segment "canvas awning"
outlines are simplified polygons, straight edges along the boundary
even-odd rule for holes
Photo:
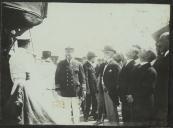
[[[44,19],[47,15],[47,9],[48,3],[46,2],[2,2],[2,15],[1,13],[2,19],[2,47],[5,52],[8,53],[15,40],[15,37],[22,35],[24,32],[28,30],[37,25],[41,24]]]
[[[47,14],[47,3],[45,2],[3,2],[4,7],[13,9],[27,12],[37,16],[41,18],[45,18]]]
[[[2,7],[3,25],[6,27],[10,29],[20,28],[22,29],[24,27],[32,27],[36,25],[40,24],[47,15],[47,2],[3,2],[2,5],[3,9]]]

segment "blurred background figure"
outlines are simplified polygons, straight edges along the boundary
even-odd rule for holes
[[[93,65],[95,63],[96,57],[95,53],[93,52],[88,52],[87,56],[87,60],[84,64],[84,66],[83,64],[85,74],[86,82],[86,94],[84,116],[84,120],[87,121],[89,116],[93,116],[94,120],[98,119],[97,118],[97,102],[96,98],[97,86],[96,88],[97,84],[96,75],[95,69]]]
[[[95,69],[97,78],[98,76],[100,65],[104,63],[106,61],[102,58],[98,58],[97,56],[96,66]]]
[[[82,64],[83,62],[83,58],[77,57],[75,57],[75,61],[76,60]]]
[[[85,56],[83,58],[82,56],[82,61],[83,65],[87,60],[87,57]]]
[[[116,53],[114,57],[114,60],[118,63],[121,68],[123,67],[126,62],[124,55],[121,53]]]
[[[42,51],[42,58],[43,60],[50,59],[51,55],[51,51]]]
[[[132,45],[132,47],[134,50],[134,54],[136,54],[136,56],[134,56],[135,61],[135,65],[141,64],[140,63],[139,54],[141,53],[142,49],[139,45]]]
[[[164,125],[164,127],[167,123],[168,109],[168,91],[169,73],[169,33],[167,32],[163,33],[162,33],[157,40],[156,44],[157,58],[153,66],[156,70],[158,74],[158,75],[155,92],[155,120],[158,126],[159,125]]]
[[[37,63],[37,68],[38,66],[39,71],[42,81],[44,81],[45,85],[44,83],[45,89],[55,89],[55,84],[54,77],[56,69],[56,66],[53,62],[51,58],[51,53],[52,55],[51,51],[42,51],[42,56],[41,63]]]
[[[51,55],[51,59],[54,64],[57,65],[58,63],[59,56],[54,56],[56,55],[52,56]]]

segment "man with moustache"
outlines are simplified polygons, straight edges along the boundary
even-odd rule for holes
[[[81,89],[83,93],[84,96],[86,93],[86,84],[84,70],[82,64],[73,59],[74,48],[70,47],[66,47],[68,48],[65,48],[65,56],[66,58],[58,63],[56,71],[55,78],[56,90],[58,94],[62,97],[63,97],[67,114],[67,116],[66,116],[68,121],[71,120],[73,124],[78,124],[80,120],[80,103],[79,98],[81,95]]]

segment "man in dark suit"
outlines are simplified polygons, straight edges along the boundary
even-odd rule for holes
[[[85,121],[88,121],[89,113],[90,113],[90,115],[94,117],[94,121],[96,119],[97,115],[96,113],[97,109],[97,105],[96,94],[97,90],[96,85],[97,87],[96,73],[94,68],[92,64],[95,62],[96,55],[92,52],[88,52],[87,57],[87,61],[85,62],[83,66],[86,78],[86,101],[85,108],[84,117]],[[90,111],[90,108],[92,106],[91,114]]]
[[[119,78],[119,91],[120,99],[122,103],[122,113],[123,121],[124,123],[128,123],[133,121],[133,98],[132,93],[133,93],[132,91],[133,87],[131,86],[133,86],[132,82],[133,70],[135,67],[135,60],[138,59],[139,49],[138,49],[134,47],[130,47],[132,48],[128,50],[126,54],[127,60],[126,64],[123,67],[120,73]]]
[[[156,70],[158,74],[158,77],[156,85],[155,94],[155,120],[158,124],[163,125],[161,124],[166,125],[167,121],[168,109],[168,91],[169,73],[169,34],[170,33],[166,32],[162,34],[161,34],[160,38],[157,40],[156,45],[157,54],[158,54],[157,58],[153,66]]]
[[[86,92],[86,85],[85,76],[82,64],[81,64],[75,60],[73,58],[74,49],[70,47],[68,47],[65,49],[65,53],[66,59],[59,62],[59,63],[56,70],[55,79],[56,89],[58,94],[63,97],[66,97],[67,101],[65,102],[69,102],[67,105],[67,111],[69,111],[69,115],[66,115],[73,118],[73,122],[75,123],[79,123],[80,116],[79,97],[80,95],[81,97],[81,89],[85,96]],[[71,112],[72,110],[73,114],[71,116]],[[70,110],[68,109],[69,107],[70,109]]]
[[[107,113],[105,113],[107,117],[110,122],[118,122],[119,118],[118,120],[117,106],[119,105],[118,90],[118,77],[120,70],[119,64],[115,61],[114,62],[113,58],[116,53],[116,51],[110,46],[105,46],[103,52],[104,52],[104,56],[106,61],[106,63],[101,64],[99,71],[100,78],[100,85],[99,89],[103,94],[104,101],[102,106],[103,107],[99,108],[98,123],[100,123],[102,114],[105,112]]]
[[[143,50],[140,54],[140,56],[139,57],[141,62],[138,68],[133,68],[136,70],[132,72],[134,73],[133,89],[133,93],[132,91],[133,98],[134,116],[134,121],[137,123],[142,123],[142,125],[146,124],[149,125],[152,120],[153,102],[153,95],[155,87],[157,77],[157,73],[155,69],[151,66],[150,62],[152,61],[151,58],[151,51],[149,50]]]

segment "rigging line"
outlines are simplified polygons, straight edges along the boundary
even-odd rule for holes
[[[34,49],[34,47],[31,34],[30,28],[29,31],[30,40],[32,47],[32,52],[34,53],[32,53],[35,61],[36,63],[36,55]]]
[[[33,53],[35,54],[34,47],[32,39],[31,32],[29,28],[30,41],[32,46]]]

